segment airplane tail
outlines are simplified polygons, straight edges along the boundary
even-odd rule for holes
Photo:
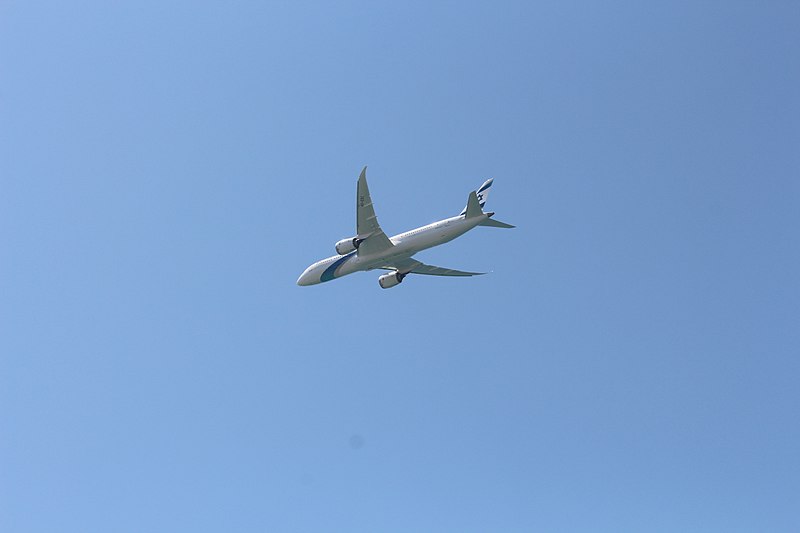
[[[482,209],[488,197],[488,193],[494,179],[489,179],[476,191],[472,191],[469,195],[467,205],[460,214],[466,218],[470,218],[486,214],[486,218],[477,225],[502,228],[514,228],[515,226],[492,219],[494,212],[484,213]]]
[[[491,187],[493,182],[493,178],[490,178],[481,185],[476,192],[477,201],[479,208],[481,212],[488,198],[489,191]],[[459,214],[463,216],[467,214],[468,209],[469,205]]]
[[[467,219],[482,215],[484,215],[476,193],[477,192],[473,191],[469,193],[467,205],[462,213]]]

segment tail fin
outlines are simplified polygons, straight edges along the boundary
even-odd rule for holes
[[[493,182],[493,178],[490,178],[481,185],[476,192],[477,199],[479,207],[482,210],[488,198],[489,191],[491,187]],[[466,215],[468,208],[468,206],[461,211],[460,215]]]
[[[466,219],[484,215],[488,215],[477,225],[502,228],[514,228],[515,226],[492,219],[494,212],[484,213],[482,209],[488,197],[488,193],[494,179],[489,179],[476,191],[469,192],[467,205],[461,213]]]
[[[469,193],[467,205],[463,213],[467,219],[478,216],[483,215],[483,212],[480,205],[476,191],[473,191]]]

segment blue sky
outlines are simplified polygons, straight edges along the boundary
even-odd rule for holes
[[[9,2],[0,6],[0,528],[10,532],[173,531],[796,531],[800,528],[800,361],[800,9],[796,2],[598,2],[498,3]],[[318,286],[297,288],[294,281],[309,263],[332,254],[335,241],[353,234],[355,179],[364,164],[381,224],[390,235],[460,212],[469,191],[494,176],[488,207],[517,230],[479,229],[418,257],[432,265],[493,272],[471,280],[412,276],[392,290],[380,290],[374,271]]]

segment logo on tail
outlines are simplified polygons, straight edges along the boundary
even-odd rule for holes
[[[482,210],[488,198],[489,191],[491,187],[493,182],[493,178],[489,178],[491,179],[486,180],[476,192],[477,198],[480,207]],[[467,211],[467,207],[465,207],[460,214],[460,216],[465,215]]]

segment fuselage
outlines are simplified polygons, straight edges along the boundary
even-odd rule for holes
[[[392,247],[378,254],[364,255],[355,251],[345,255],[336,255],[319,261],[309,266],[297,280],[297,284],[302,286],[317,284],[344,276],[355,272],[371,270],[385,266],[388,260],[405,258],[410,257],[420,251],[446,243],[462,235],[484,221],[490,215],[482,214],[478,216],[466,218],[462,215],[441,220],[391,237]]]

